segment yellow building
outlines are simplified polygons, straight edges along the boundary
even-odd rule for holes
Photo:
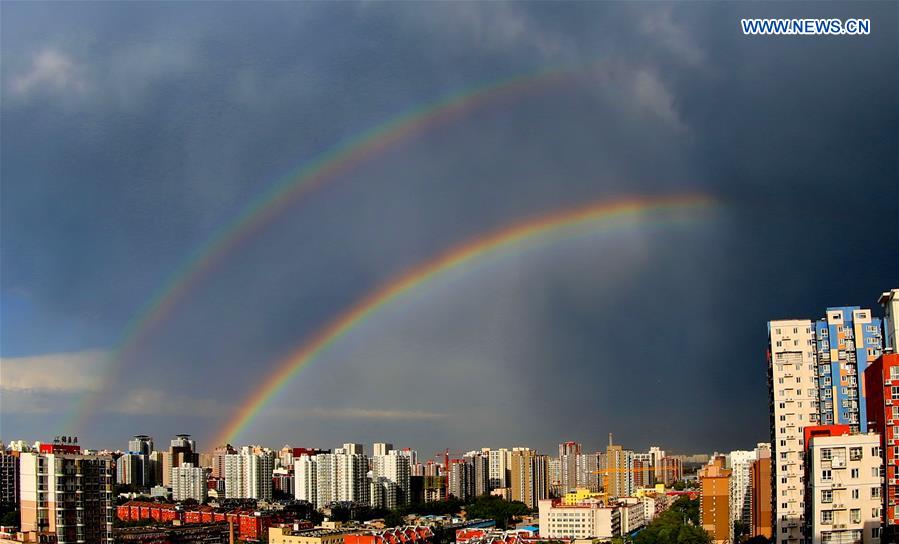
[[[318,528],[314,529],[294,530],[290,527],[269,527],[269,544],[343,544],[345,535],[347,531],[340,529],[324,529]]]
[[[562,501],[563,505],[576,505],[587,499],[594,498],[602,498],[605,494],[593,492],[585,488],[577,488],[574,492],[570,492],[564,495]]]

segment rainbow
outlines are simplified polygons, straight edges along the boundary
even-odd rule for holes
[[[657,219],[660,214],[671,211],[695,211],[713,206],[714,200],[702,195],[682,195],[662,198],[635,198],[610,202],[600,202],[535,217],[478,237],[446,251],[404,272],[372,291],[317,331],[301,345],[273,366],[275,370],[246,398],[216,437],[214,444],[223,444],[235,440],[238,435],[296,374],[299,370],[313,361],[324,351],[382,308],[404,294],[433,280],[443,274],[473,261],[526,241],[538,240],[565,230],[582,226],[610,228]]]
[[[85,427],[90,416],[95,412],[102,394],[114,380],[123,361],[135,353],[154,328],[168,316],[193,288],[229,255],[283,212],[301,196],[321,186],[364,161],[379,155],[417,134],[458,117],[466,112],[502,98],[558,83],[574,72],[571,67],[561,68],[556,67],[489,82],[449,94],[436,101],[415,107],[336,146],[288,175],[245,208],[237,219],[221,230],[187,259],[168,279],[143,308],[127,325],[121,342],[111,357],[109,371],[104,374],[104,382],[97,392],[83,396],[63,426],[66,434],[74,434]]]

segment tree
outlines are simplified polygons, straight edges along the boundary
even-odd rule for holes
[[[405,518],[402,514],[395,510],[393,510],[384,515],[384,522],[385,526],[390,527],[395,527],[400,526],[405,524]]]
[[[708,533],[699,526],[699,501],[690,499],[686,497],[681,497],[674,502],[669,509],[661,514],[640,532],[636,536],[634,540],[635,544],[711,544],[711,539]]]
[[[528,514],[530,511],[526,505],[519,501],[507,501],[500,497],[488,495],[483,495],[474,499],[474,501],[465,507],[469,519],[493,519],[496,523],[498,528],[505,529],[518,517]]]

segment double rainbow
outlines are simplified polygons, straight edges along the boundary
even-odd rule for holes
[[[484,105],[556,84],[577,72],[571,67],[555,67],[492,81],[452,93],[440,99],[411,109],[342,143],[302,167],[295,170],[254,201],[231,223],[220,231],[181,265],[149,302],[127,325],[121,342],[110,359],[109,369],[104,373],[104,383],[97,390],[82,397],[63,426],[65,434],[75,434],[85,427],[89,419],[96,411],[103,394],[115,380],[124,362],[135,353],[154,328],[160,324],[197,285],[231,254],[304,195],[325,184],[364,161],[371,159],[431,128],[450,121]]]
[[[539,241],[561,232],[587,226],[598,229],[611,229],[659,221],[674,216],[674,212],[696,213],[715,204],[708,196],[689,194],[659,198],[635,198],[610,202],[597,202],[532,218],[480,236],[453,248],[400,274],[369,293],[317,331],[289,355],[275,364],[274,369],[262,383],[245,398],[233,416],[217,434],[213,444],[222,444],[234,441],[239,435],[300,370],[312,362],[328,348],[363,322],[371,318],[382,308],[410,291],[427,283],[448,272],[511,247]]]

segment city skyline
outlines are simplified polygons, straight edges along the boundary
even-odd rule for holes
[[[759,39],[739,33],[740,17],[790,15],[794,7],[763,4],[668,5],[568,4],[551,11],[541,4],[318,4],[206,5],[6,3],[2,6],[0,264],[1,439],[79,435],[82,445],[117,448],[136,431],[164,440],[173,432],[191,432],[208,452],[218,441],[333,447],[348,440],[414,445],[422,453],[460,445],[528,445],[546,453],[568,439],[600,451],[610,431],[626,447],[689,452],[732,451],[769,440],[765,351],[767,321],[818,316],[828,307],[857,306],[882,316],[876,300],[899,279],[895,148],[899,148],[895,74],[897,14],[888,4],[808,5],[808,12],[873,19],[871,36],[834,39]],[[574,211],[692,199],[710,203],[702,206],[635,205],[623,216],[596,214],[584,222],[564,222]],[[433,273],[417,284],[414,271]]]

